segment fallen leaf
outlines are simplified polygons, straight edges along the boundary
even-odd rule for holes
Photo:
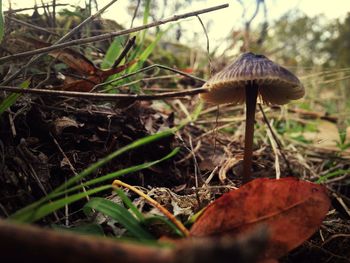
[[[99,70],[91,61],[82,54],[70,48],[63,48],[65,49],[54,50],[49,52],[48,54],[53,57],[61,61],[71,68],[82,74],[92,75]],[[20,35],[16,37],[15,41],[17,42],[17,45],[23,45],[29,47],[32,49],[36,48],[37,49],[51,46],[51,43],[50,43],[30,37]]]
[[[100,69],[94,65],[95,64],[82,54],[70,48],[64,48],[64,49],[49,51],[49,55],[59,60],[82,75],[83,75],[83,79],[74,79],[67,77],[61,89],[68,91],[72,91],[87,92],[91,91],[95,85],[99,84],[106,80],[110,76],[120,72],[126,69],[135,63],[137,59],[131,61],[123,65],[111,68],[112,69],[104,70]],[[35,39],[30,37],[21,36],[16,39],[17,45],[24,45],[28,46],[32,48],[39,48],[48,47],[52,44],[43,41]]]
[[[107,70],[102,70],[97,68],[93,75],[90,76],[85,79],[75,80],[70,79],[64,83],[62,89],[67,91],[71,91],[88,92],[92,90],[94,86],[103,82],[110,76],[114,74],[118,73],[124,70],[134,64],[137,60],[133,60],[123,65]]]
[[[90,60],[80,53],[72,49],[68,48],[65,48],[60,50],[56,50],[49,52],[49,55],[55,58],[56,58],[64,63],[81,74],[93,75],[100,70],[90,61]]]
[[[238,189],[225,194],[208,206],[204,212],[194,224],[190,231],[192,237],[216,236],[228,235],[232,237],[238,237],[246,234],[253,230],[259,226],[266,226],[269,232],[270,237],[267,250],[261,259],[276,259],[281,257],[291,250],[302,244],[306,240],[319,228],[330,207],[330,201],[324,186],[289,177],[277,180],[264,178],[256,179]]]
[[[61,135],[64,130],[68,128],[78,128],[84,125],[82,124],[80,124],[75,120],[68,117],[60,117],[62,118],[58,118],[53,121],[53,130],[56,135]]]

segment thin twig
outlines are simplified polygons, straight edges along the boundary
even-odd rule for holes
[[[56,3],[57,5],[56,0],[53,0],[52,2],[53,4],[52,9],[53,7],[52,16],[52,20],[53,18],[52,23],[52,25],[55,29],[56,27]]]
[[[210,55],[210,43],[207,31],[202,20],[201,19],[199,15],[195,16],[197,17],[202,27],[206,37],[206,44],[207,54],[208,58],[209,66],[210,75],[214,74],[213,73],[212,63]]]
[[[124,48],[121,53],[115,61],[112,67],[112,68],[116,68],[120,63],[126,56],[130,49],[134,46],[136,38],[136,36],[133,37],[127,41],[127,42]]]
[[[263,109],[263,108],[259,102],[258,104],[259,108],[263,116],[264,121],[266,124],[271,133],[271,134],[277,145],[280,151],[281,155],[284,160],[286,164],[287,168],[291,174],[291,175],[293,174],[293,170],[291,168],[288,160],[285,155],[283,151],[283,147],[280,141],[274,132],[271,126]]]
[[[0,63],[2,63],[10,60],[28,56],[47,53],[54,50],[61,49],[67,47],[95,42],[100,41],[118,36],[125,35],[146,29],[157,26],[176,21],[201,14],[210,12],[224,8],[228,7],[228,4],[225,4],[203,9],[197,11],[185,13],[180,15],[175,15],[172,17],[157,21],[144,25],[129,29],[103,34],[96,36],[90,37],[74,40],[68,42],[62,43],[64,41],[57,41],[54,45],[47,47],[38,49],[31,51],[24,52],[0,58]],[[66,38],[63,39],[66,40]]]
[[[56,33],[48,30],[44,28],[34,25],[18,19],[10,16],[7,16],[6,18],[14,22],[22,25],[33,29],[41,32],[47,33],[53,35],[58,36],[60,35]]]
[[[56,139],[52,134],[51,131],[49,134],[53,140],[54,143],[62,155],[63,157],[66,161],[70,169],[74,175],[74,176],[78,176],[78,172],[77,174],[75,167],[72,164],[70,160]],[[84,193],[86,193],[86,189],[82,182],[80,182],[81,185]],[[91,200],[90,199],[88,194],[86,197],[87,201]]]
[[[25,8],[17,9],[11,9],[3,12],[6,14],[9,14],[21,12],[30,10],[42,8],[46,8],[46,5],[42,5],[44,6],[37,6]],[[67,6],[70,4],[55,4],[56,7],[61,6]],[[47,6],[53,6],[51,5],[47,4],[49,5]]]
[[[50,13],[49,6],[46,4],[44,4],[43,0],[41,0],[42,6],[44,6],[43,11],[44,9],[44,15],[46,19],[46,20],[51,27],[53,25],[51,24],[52,18]]]
[[[165,208],[162,205],[152,198],[136,188],[123,182],[119,180],[114,180],[112,185],[116,187],[121,186],[125,187],[131,190],[139,195],[149,202],[150,204],[160,210],[172,223],[178,227],[178,228],[186,237],[190,235],[189,231],[187,229],[181,222],[177,220],[175,216],[172,214]]]
[[[102,86],[109,84],[111,84],[118,81],[132,76],[138,74],[142,72],[148,71],[155,68],[159,68],[163,69],[180,74],[180,75],[185,76],[200,82],[201,83],[205,83],[205,80],[178,70],[159,64],[155,64],[141,69],[137,71],[127,74],[109,81],[104,82],[100,83],[93,87],[93,91],[94,90]]]
[[[7,91],[11,92],[18,93],[34,94],[42,96],[54,96],[75,97],[87,99],[101,100],[112,101],[125,99],[140,100],[156,100],[168,98],[174,98],[192,95],[198,95],[196,94],[207,92],[207,89],[203,88],[198,88],[184,91],[174,92],[166,92],[159,94],[154,94],[150,95],[144,94],[124,94],[96,93],[92,93],[72,91],[55,90],[39,89],[24,89],[15,87],[7,86],[0,86],[0,91]]]
[[[65,41],[71,37],[79,30],[84,26],[89,23],[102,13],[109,7],[118,0],[113,0],[96,13],[86,19],[57,41],[55,43],[53,46],[56,46]],[[46,53],[40,52],[36,53],[30,55],[38,55],[33,57],[28,61],[28,62],[14,73],[2,82],[1,85],[6,85],[8,84],[18,76],[26,69],[36,61],[40,59]],[[6,57],[10,57],[18,55],[19,54],[14,54]],[[35,51],[39,50],[38,48],[37,50],[33,50]]]
[[[271,144],[271,146],[273,150],[275,157],[275,163],[276,179],[280,179],[281,177],[281,172],[279,160],[279,154],[282,152],[278,149],[276,141],[274,138],[270,129],[267,129],[267,134]]]
[[[131,21],[130,28],[134,27],[133,26],[134,20],[135,20],[140,6],[141,0],[138,0],[136,7],[134,10],[133,16]]]

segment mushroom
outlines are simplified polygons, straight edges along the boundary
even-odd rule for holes
[[[245,139],[245,144],[243,164],[243,181],[247,183],[251,178],[254,127],[257,95],[259,95],[264,103],[269,104],[277,104],[281,105],[287,103],[291,100],[299,99],[303,97],[305,92],[303,86],[298,78],[288,70],[270,60],[263,55],[258,55],[250,52],[242,54],[236,61],[226,67],[208,80],[202,87],[209,90],[201,94],[201,98],[210,103],[215,104],[226,104],[230,103],[235,104],[246,102],[246,116]]]

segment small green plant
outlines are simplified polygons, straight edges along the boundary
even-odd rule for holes
[[[162,158],[157,160],[136,165],[89,180],[83,183],[78,184],[81,180],[86,178],[99,168],[115,158],[127,152],[169,136],[173,135],[188,123],[197,119],[200,114],[202,107],[201,102],[194,110],[190,119],[184,120],[176,127],[139,139],[112,153],[93,164],[54,190],[46,196],[30,205],[21,209],[9,217],[10,220],[25,223],[29,223],[37,221],[65,206],[92,195],[116,188],[111,184],[96,186],[104,182],[132,173],[142,170],[174,157],[178,152],[180,148],[176,148],[168,154]],[[85,212],[93,209],[105,214],[122,224],[125,228],[137,238],[142,240],[151,238],[151,236],[146,230],[145,226],[149,225],[155,222],[161,222],[169,227],[177,235],[182,236],[181,231],[172,223],[163,217],[156,216],[145,218],[132,203],[130,199],[120,190],[115,189],[125,204],[131,212],[119,205],[101,198],[92,198],[85,206]],[[81,191],[84,187],[86,188],[93,186],[95,187],[86,191]],[[140,228],[145,230],[141,232]]]
[[[320,177],[316,182],[317,183],[324,183],[329,179],[330,179],[341,176],[345,175],[350,173],[350,169],[346,170],[342,169],[338,170],[337,170],[333,172],[328,173]]]
[[[278,133],[281,134],[285,134],[285,133],[289,135],[291,139],[298,141],[302,143],[311,143],[311,141],[306,139],[303,134],[303,132],[316,132],[317,128],[315,124],[313,123],[302,124],[296,121],[291,120],[288,120],[284,121],[280,121],[276,122],[275,127]]]
[[[169,130],[152,135],[146,137],[135,141],[132,143],[112,153],[84,170],[76,176],[71,178],[66,182],[38,201],[18,211],[9,218],[16,221],[29,223],[37,221],[46,216],[67,205],[94,194],[108,190],[112,188],[111,184],[101,186],[93,188],[84,192],[80,192],[60,198],[65,195],[81,190],[82,188],[98,184],[107,180],[111,180],[124,175],[142,170],[172,157],[180,150],[176,148],[169,154],[158,160],[137,165],[114,172],[105,175],[74,186],[73,185],[79,182],[84,178],[91,174],[99,168],[118,156],[124,153],[173,134],[176,129],[169,129]]]
[[[140,218],[137,218],[130,213],[128,209],[109,200],[99,197],[95,197],[88,202],[84,207],[84,212],[88,215],[94,211],[94,210],[100,212],[105,215],[119,223],[133,236],[141,240],[149,240],[154,238],[149,232],[142,227],[141,223]]]
[[[0,116],[8,109],[14,104],[21,95],[20,93],[13,93],[9,95],[0,103]],[[30,80],[25,80],[27,81],[22,82],[19,87],[24,89],[28,88],[30,84]]]
[[[146,37],[147,29],[137,33],[136,35],[136,46],[128,55],[128,61],[136,60],[137,62],[128,68],[125,72],[125,74],[132,73],[137,71],[141,69],[145,62],[151,55],[155,49],[157,45],[163,36],[171,27],[170,26],[164,30],[159,30],[156,35],[154,39],[148,38]],[[104,58],[101,66],[103,69],[107,69],[111,67],[119,56],[123,50],[121,45],[126,41],[127,37],[121,36],[123,37],[116,37],[111,44],[108,49]],[[143,16],[143,23],[145,26],[148,22],[150,15],[150,6],[151,0],[146,0],[145,4]],[[132,92],[139,93],[140,89],[139,85],[135,83],[129,86]],[[130,78],[126,78],[118,82],[119,86],[130,82]],[[118,73],[109,77],[107,80],[108,81],[114,80],[122,75]],[[112,87],[112,85],[108,85],[104,91],[106,92],[112,90],[117,93]],[[121,59],[121,63],[125,63],[125,58]]]
[[[342,152],[350,148],[350,143],[347,139],[347,134],[346,129],[344,129],[338,128],[339,141],[336,141],[336,144],[337,146],[340,150]]]

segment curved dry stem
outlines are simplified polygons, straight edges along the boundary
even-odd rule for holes
[[[187,238],[190,234],[188,230],[180,221],[176,219],[176,217],[172,214],[158,202],[147,195],[145,194],[141,191],[134,187],[119,180],[114,180],[112,184],[114,187],[122,186],[131,190],[148,201],[149,203],[161,211],[171,222],[177,226],[180,231],[184,234]]]

